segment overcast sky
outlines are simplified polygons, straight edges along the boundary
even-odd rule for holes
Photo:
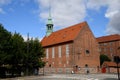
[[[29,33],[31,37],[36,37],[40,38],[40,39],[44,37],[46,33],[46,24],[49,12],[49,4],[51,7],[51,13],[54,25],[54,31],[80,23],[84,21],[87,21],[88,24],[96,38],[97,37],[113,34],[120,34],[120,0],[0,0],[0,23],[2,23],[6,29],[12,32],[18,32],[25,37],[27,34],[28,33]]]

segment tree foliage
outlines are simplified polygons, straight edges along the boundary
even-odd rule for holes
[[[30,70],[34,71],[34,69],[38,69],[39,66],[41,68],[41,67],[44,67],[45,62],[42,61],[42,59],[45,55],[43,54],[44,52],[43,48],[42,48],[41,44],[39,43],[39,40],[36,38],[35,40],[31,39],[26,42],[26,47],[25,47],[26,48],[25,50],[26,50],[26,54],[25,55],[26,55],[26,57],[24,62],[25,62],[24,65],[28,69],[29,72],[32,72]],[[33,70],[32,70],[33,69]]]
[[[9,32],[5,29],[4,28],[1,23],[0,26],[0,66],[4,64],[5,62],[4,61],[7,54],[9,50],[10,46],[9,44],[11,43],[9,42],[11,37],[11,33]]]
[[[101,66],[104,62],[105,61],[111,61],[109,57],[103,54],[101,54],[100,57],[100,64]]]
[[[42,59],[45,55],[44,56],[44,51],[38,39],[36,38],[35,40],[31,39],[27,41],[24,41],[23,37],[18,33],[16,33],[16,32],[12,34],[8,31],[0,24],[0,78],[2,74],[3,77],[3,73],[5,76],[5,71],[12,75],[13,76],[15,75],[13,74],[20,75],[21,73],[21,72],[33,74],[35,69],[38,69],[40,67],[44,67],[45,63]]]

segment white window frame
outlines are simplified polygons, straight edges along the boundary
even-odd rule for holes
[[[46,59],[50,58],[49,57],[49,49],[47,47],[46,52]]]
[[[62,55],[61,56],[62,50],[61,46],[59,46],[58,49],[58,55],[60,59]]]
[[[69,57],[69,45],[67,43],[66,48],[66,57]]]
[[[55,58],[55,50],[53,46],[52,51],[52,58]]]

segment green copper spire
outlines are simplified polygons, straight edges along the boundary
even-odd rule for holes
[[[49,15],[48,19],[47,24],[53,24],[50,12],[49,11]]]
[[[49,3],[49,15],[48,19],[47,24],[53,24],[51,14],[51,10],[50,1]]]
[[[49,5],[49,15],[48,20],[46,25],[47,29],[46,36],[49,36],[53,31],[53,24],[51,14],[51,9]]]

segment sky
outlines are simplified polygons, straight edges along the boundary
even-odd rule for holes
[[[37,37],[38,38],[41,40],[46,34],[46,24],[49,14],[49,9],[50,9],[52,18],[54,25],[54,31],[55,31],[80,23],[84,21],[88,21],[87,22],[95,37],[99,37],[114,34],[120,34],[120,4],[120,0],[0,0],[0,22],[4,27],[4,28],[13,33],[16,32],[20,33],[26,40],[28,32],[29,34],[29,36],[35,38]]]

